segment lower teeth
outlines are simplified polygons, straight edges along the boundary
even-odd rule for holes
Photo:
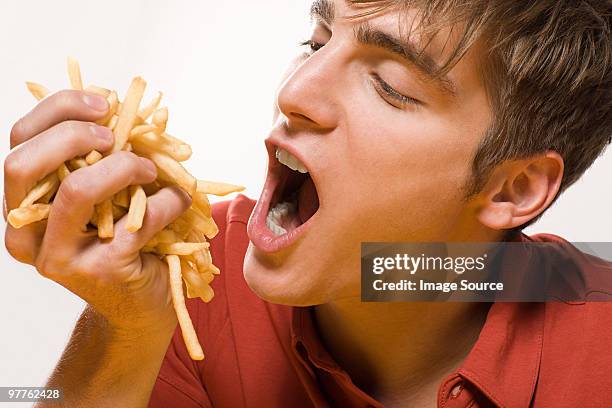
[[[297,201],[295,197],[291,197],[291,201],[280,202],[270,209],[267,216],[266,220],[266,224],[269,229],[277,236],[283,235],[287,233],[287,230],[281,226],[284,219],[290,215],[294,215],[297,207]]]

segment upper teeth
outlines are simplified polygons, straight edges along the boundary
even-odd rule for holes
[[[287,151],[277,146],[276,151],[276,157],[279,162],[285,165],[293,170],[297,171],[301,173],[308,173],[308,171],[301,161],[297,158]]]

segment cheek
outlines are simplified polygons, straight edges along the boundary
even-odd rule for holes
[[[396,129],[382,129],[376,132],[380,137],[367,133],[352,133],[350,146],[345,149],[343,156],[347,158],[338,164],[343,167],[337,171],[344,187],[340,199],[342,210],[336,214],[338,221],[353,231],[345,236],[352,236],[362,240],[395,240],[443,238],[453,220],[463,207],[463,188],[471,172],[471,162],[465,158],[471,156],[471,149],[468,143],[451,143],[455,138],[451,136],[452,132],[439,126],[419,124],[411,128],[405,126],[406,131],[401,135]]]

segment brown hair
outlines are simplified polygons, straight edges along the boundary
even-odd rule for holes
[[[494,113],[492,123],[481,141],[473,160],[473,178],[467,189],[468,197],[480,190],[494,167],[507,160],[526,158],[553,149],[563,157],[565,166],[560,192],[575,182],[604,150],[612,134],[612,2],[607,0],[394,0],[350,0],[356,7],[369,6],[360,16],[382,11],[390,7],[417,8],[419,15],[419,28],[431,36],[444,26],[463,26],[459,41],[450,58],[443,64],[442,71],[447,73],[477,40],[482,38],[487,45],[486,67],[483,72]]]

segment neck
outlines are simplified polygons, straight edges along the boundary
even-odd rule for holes
[[[388,406],[398,402],[434,401],[438,385],[442,378],[457,369],[474,344],[484,323],[489,304],[457,303],[362,303],[358,298],[320,305],[315,308],[316,322],[324,345],[340,366],[347,371],[356,385]]]

